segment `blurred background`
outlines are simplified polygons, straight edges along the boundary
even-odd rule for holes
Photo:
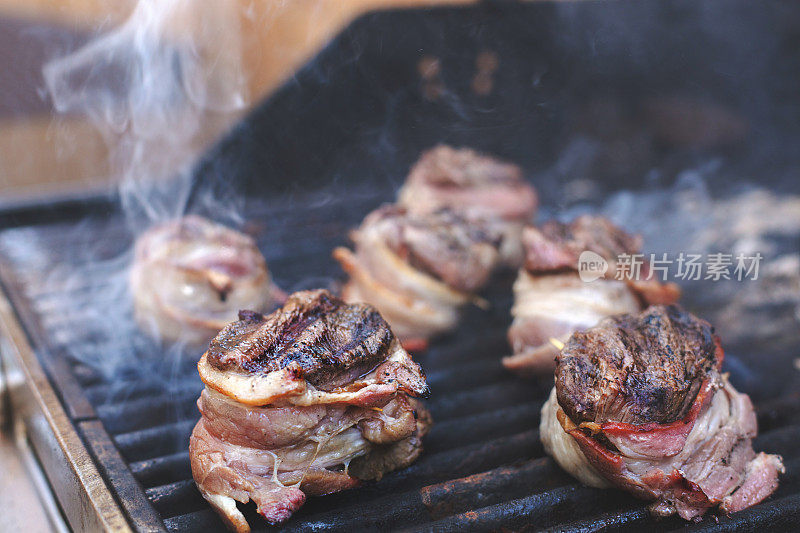
[[[93,39],[121,25],[130,17],[137,3],[133,0],[0,0],[0,205],[17,204],[47,195],[68,196],[90,189],[103,191],[110,186],[109,141],[83,113],[56,113],[43,79],[42,68],[48,61],[67,55]],[[228,46],[239,47],[245,86],[243,102],[232,110],[209,112],[192,138],[191,146],[184,156],[191,157],[205,147],[243,113],[286,79],[343,27],[362,13],[376,8],[470,3],[466,0],[220,0],[218,8],[223,14],[238,13],[241,41]],[[206,17],[198,16],[192,2],[171,2],[174,8],[166,38],[178,45],[191,39],[193,45],[218,46],[197,38]]]

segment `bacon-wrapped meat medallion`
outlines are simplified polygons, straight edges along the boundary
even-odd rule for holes
[[[337,248],[333,254],[351,278],[343,290],[343,297],[350,302],[367,302],[378,309],[407,348],[412,349],[423,347],[429,338],[452,329],[457,323],[460,307],[474,299],[473,292],[485,284],[498,262],[497,238],[471,225],[458,215],[447,209],[424,215],[414,215],[397,206],[385,205],[368,215],[360,227],[350,234],[356,249]]]
[[[720,371],[724,353],[712,326],[675,306],[653,306],[642,312],[608,318],[592,329],[574,333],[558,356],[555,386],[542,411],[540,433],[546,451],[566,470],[590,487],[617,487],[652,502],[651,511],[660,517],[677,513],[685,519],[693,519],[718,506],[722,512],[734,512],[760,502],[778,487],[778,474],[784,471],[780,456],[754,452],[750,441],[757,435],[756,417],[748,395],[737,392]]]
[[[226,326],[213,341],[197,366],[206,387],[197,403],[202,415],[190,438],[190,458],[194,479],[202,494],[233,531],[249,531],[249,525],[235,503],[254,501],[258,511],[272,525],[283,523],[302,505],[308,495],[322,495],[354,487],[364,480],[374,480],[391,471],[411,464],[422,451],[421,439],[432,422],[424,406],[415,399],[429,394],[424,374],[396,340],[385,321],[374,308],[364,304],[348,305],[324,290],[298,292],[290,296],[283,307],[268,316],[242,310],[239,321]]]
[[[284,295],[272,282],[265,260],[252,239],[246,235],[198,216],[191,215],[155,226],[141,235],[135,244],[134,259],[130,275],[130,286],[134,304],[135,318],[142,328],[155,337],[169,341],[181,341],[193,345],[204,345],[227,324],[235,319],[239,309],[265,310],[283,299]]]
[[[537,206],[537,195],[533,186],[525,181],[520,167],[478,153],[468,148],[457,149],[444,145],[439,145],[425,152],[411,170],[406,182],[399,194],[398,203],[414,214],[429,214],[444,208],[454,211],[476,226],[501,236],[500,249],[501,262],[517,268],[522,262],[522,249],[520,243],[520,235],[524,225],[533,221]]]
[[[503,365],[518,374],[527,377],[552,373],[558,350],[552,340],[563,343],[573,332],[594,326],[603,318],[616,314],[637,312],[649,304],[672,304],[680,297],[680,291],[674,283],[660,283],[657,279],[648,280],[648,263],[641,264],[640,280],[614,280],[617,258],[623,254],[639,254],[642,246],[641,237],[627,233],[604,218],[584,215],[567,224],[551,220],[540,227],[526,227],[523,233],[523,244],[525,251],[525,264],[519,273],[513,289],[515,300],[512,310],[513,322],[507,335],[514,354],[503,359]],[[583,251],[593,252],[609,264],[604,277],[591,281],[583,281],[578,274],[579,258]]]

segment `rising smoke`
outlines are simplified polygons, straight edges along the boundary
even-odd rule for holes
[[[234,0],[205,1],[185,0],[141,0],[123,24],[64,57],[56,58],[45,65],[43,71],[47,89],[57,112],[86,115],[104,136],[111,154],[113,178],[118,185],[123,208],[133,227],[178,216],[185,212],[191,184],[191,163],[201,149],[245,108],[248,100],[246,78],[242,68],[242,52],[239,3]],[[238,215],[237,205],[215,205],[215,211],[234,217]],[[216,200],[207,196],[202,201],[213,204]]]
[[[241,3],[235,0],[139,0],[126,21],[65,56],[54,58],[42,68],[47,91],[58,113],[87,116],[104,138],[111,158],[112,180],[118,190],[120,204],[127,222],[127,233],[117,228],[98,232],[97,223],[86,222],[71,230],[96,235],[83,249],[73,251],[72,261],[51,270],[48,283],[56,294],[81,294],[82,302],[61,302],[66,323],[85,325],[84,341],[67,344],[71,356],[107,376],[121,378],[119,388],[112,387],[111,395],[125,394],[122,383],[135,379],[137,374],[154,372],[149,363],[166,363],[165,381],[178,372],[185,348],[180,346],[161,347],[142,336],[132,316],[127,274],[133,254],[128,247],[109,258],[107,250],[109,242],[134,238],[150,225],[186,214],[191,193],[191,209],[212,213],[213,217],[229,223],[241,222],[241,199],[234,194],[219,197],[210,192],[216,187],[200,188],[201,194],[193,194],[192,165],[199,153],[238,117],[248,104],[247,81],[242,65]],[[19,245],[36,246],[35,239]],[[164,361],[148,361],[156,357]]]
[[[67,56],[53,60],[44,69],[47,88],[58,112],[89,115],[111,149],[113,168],[125,214],[135,234],[151,223],[184,214],[191,190],[191,164],[210,138],[236,119],[247,104],[246,77],[243,70],[239,4],[233,1],[141,0],[125,23]],[[797,197],[781,198],[756,187],[744,188],[726,199],[711,194],[708,180],[728,170],[716,158],[680,171],[674,185],[644,192],[625,191],[606,198],[603,182],[590,177],[609,146],[616,147],[618,138],[603,142],[583,134],[566,143],[551,169],[532,177],[539,190],[555,186],[551,199],[577,192],[582,204],[571,209],[542,210],[566,219],[581,210],[601,211],[625,227],[644,234],[648,252],[705,251],[769,251],[774,244],[768,235],[795,235],[800,227]],[[89,284],[92,306],[80,320],[98,325],[96,344],[75,346],[73,356],[115,376],[122,361],[130,361],[146,350],[131,318],[126,276],[131,255],[126,251],[93,267],[96,276]],[[764,327],[753,327],[766,286],[754,284],[720,289],[720,296],[706,302],[704,309],[718,317],[706,315],[730,336],[745,330],[739,326],[750,321],[748,329],[768,333],[797,324],[795,318],[762,320]],[[800,292],[797,250],[773,249],[775,292],[800,309]],[[225,221],[240,222],[242,205],[236,196],[199,195],[199,204]],[[84,287],[87,283],[85,272],[59,272],[53,276]],[[650,139],[634,146],[645,153],[643,174],[652,163]],[[391,144],[395,139],[382,128],[380,138]],[[620,46],[616,41],[604,43],[611,50]],[[569,19],[573,6],[567,6],[563,16]],[[457,100],[446,104],[458,107],[464,103]],[[85,252],[88,262],[93,255],[91,248]],[[66,313],[78,312],[66,304]],[[725,316],[724,309],[738,309]],[[607,129],[607,121],[596,121]]]

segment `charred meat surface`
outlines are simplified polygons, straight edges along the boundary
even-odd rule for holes
[[[280,301],[284,295],[273,284],[264,259],[251,237],[196,215],[191,215],[155,226],[142,234],[136,242],[130,281],[136,319],[143,329],[157,338],[169,341],[182,341],[194,345],[204,345],[226,324],[236,319],[236,312],[241,308],[266,310]]]
[[[393,337],[387,324],[376,310],[364,304],[344,306],[328,293],[320,292],[312,298],[291,297],[283,307],[268,317],[254,313],[240,312],[239,321],[229,325],[210,343],[207,358],[211,365],[222,370],[234,369],[241,372],[265,374],[292,366],[298,374],[318,388],[329,389],[350,381],[372,369],[384,357]]]
[[[674,306],[653,306],[638,314],[609,318],[585,332],[575,332],[557,357],[556,384],[542,411],[540,432],[545,449],[563,468],[588,485],[600,487],[614,486],[652,502],[651,513],[663,516],[677,513],[688,521],[718,507],[723,512],[734,512],[762,501],[778,487],[778,474],[784,471],[780,456],[754,452],[750,441],[757,435],[756,417],[749,397],[736,391],[720,369],[724,355],[711,325]]]
[[[415,215],[400,207],[385,205],[368,215],[360,227],[351,234],[356,249],[337,248],[333,254],[351,278],[342,291],[345,299],[352,302],[363,301],[375,306],[391,325],[394,332],[404,341],[425,340],[454,326],[458,317],[458,308],[469,301],[472,293],[486,283],[498,261],[497,238],[489,232],[471,225],[462,217],[448,210],[422,215]]]
[[[514,354],[503,359],[503,363],[508,369],[525,377],[552,373],[558,348],[556,344],[565,342],[572,333],[594,326],[603,318],[617,314],[634,313],[649,304],[670,304],[676,301],[681,293],[675,284],[661,283],[657,279],[621,280],[613,279],[618,255],[640,253],[641,237],[627,233],[604,218],[584,215],[569,223],[550,221],[539,227],[528,226],[523,233],[523,243],[525,251],[525,265],[520,271],[514,286],[515,303],[512,309],[513,322],[507,335]],[[609,264],[605,275],[592,281],[583,281],[578,273],[579,254],[587,250],[596,253]],[[641,274],[644,279],[648,276],[648,265],[644,263]]]
[[[532,185],[525,181],[521,168],[467,148],[458,149],[444,145],[439,145],[423,153],[411,170],[404,186],[399,193],[399,204],[415,214],[431,214],[443,208],[449,209],[468,219],[473,226],[485,228],[501,236],[500,251],[503,262],[515,267],[519,266],[522,256],[520,245],[520,233],[524,225],[532,221],[537,207],[537,195]]]
[[[559,354],[556,374],[559,404],[576,424],[587,422],[601,423],[613,421],[635,424],[654,422],[665,424],[677,421],[685,417],[703,382],[711,370],[720,368],[721,359],[711,325],[673,306],[655,306],[642,313],[617,316],[606,319],[601,326],[573,334]]]
[[[415,398],[429,394],[423,371],[404,351],[381,316],[367,304],[346,304],[324,290],[293,293],[282,308],[267,316],[243,311],[239,320],[221,331],[197,366],[206,387],[197,403],[202,416],[190,438],[190,456],[193,476],[202,494],[233,531],[249,531],[249,526],[235,502],[255,501],[259,513],[272,525],[282,523],[301,507],[308,495],[321,495],[351,488],[414,462],[422,450],[421,439],[432,423],[426,409]]]
[[[611,272],[619,255],[639,253],[643,244],[640,236],[629,234],[604,217],[585,215],[581,215],[569,223],[563,223],[555,220],[546,222],[539,227],[530,226],[523,232],[523,243],[525,250],[525,268],[531,273],[577,270],[579,255],[586,250],[595,252],[609,262]]]
[[[486,283],[496,262],[496,255],[494,248],[497,243],[497,237],[489,232],[469,225],[464,218],[448,210],[443,210],[424,216],[407,215],[401,208],[390,207],[381,216],[382,220],[388,224],[384,225],[386,242],[393,251],[411,266],[440,280],[454,290],[469,292],[480,288]]]

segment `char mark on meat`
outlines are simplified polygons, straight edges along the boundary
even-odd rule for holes
[[[305,379],[317,387],[324,389],[336,387],[370,371],[384,359],[393,337],[388,325],[374,308],[364,304],[346,304],[326,291],[310,291],[293,294],[282,309],[267,317],[254,312],[244,311],[240,313],[240,320],[227,326],[210,344],[207,357],[210,364],[221,370],[234,368],[252,374],[264,374],[285,368],[293,363]]]
[[[410,214],[393,206],[386,210],[388,218],[394,218],[397,230],[397,240],[390,243],[398,254],[406,260],[409,265],[440,280],[455,290],[464,291],[475,291],[485,284],[496,262],[496,249],[499,244],[499,237],[491,233],[488,229],[469,224],[463,217],[447,209],[442,209],[428,215],[420,216]]]
[[[425,152],[411,170],[406,182],[398,193],[398,203],[411,213],[419,215],[432,214],[443,208],[449,209],[469,220],[470,225],[488,229],[500,236],[499,251],[502,265],[517,267],[523,262],[520,235],[523,226],[533,220],[536,211],[538,200],[534,187],[524,179],[522,170],[519,166],[484,155],[467,148],[457,149],[449,146],[441,145]]]
[[[324,290],[293,293],[282,308],[267,316],[251,311],[240,311],[239,321],[224,328],[200,360],[198,370],[206,386],[198,402],[201,417],[190,437],[191,470],[200,492],[231,529],[244,533],[251,528],[235,502],[254,501],[258,512],[273,526],[282,523],[302,506],[307,496],[321,495],[356,487],[363,481],[380,479],[384,474],[411,464],[422,452],[422,439],[432,422],[424,405],[414,398],[429,393],[424,373],[397,341],[383,319],[372,307],[362,304],[348,305]]]
[[[366,302],[375,306],[391,325],[394,332],[407,346],[425,344],[429,338],[453,328],[458,318],[458,309],[472,299],[471,293],[486,284],[498,261],[497,239],[489,229],[470,224],[467,219],[447,209],[439,209],[431,213],[416,214],[398,206],[384,205],[369,214],[358,229],[351,234],[355,249],[337,248],[333,254],[351,278],[341,293],[348,302]]]
[[[617,259],[622,254],[639,254],[642,240],[637,236],[627,233],[603,217],[582,216],[569,223],[550,221],[539,227],[525,227],[522,238],[526,261],[514,285],[513,323],[507,334],[514,354],[503,359],[503,363],[509,370],[526,377],[553,371],[556,351],[549,339],[565,342],[572,332],[584,330],[595,325],[603,318],[617,314],[634,313],[651,304],[672,304],[680,297],[680,289],[673,283],[662,283],[656,279],[648,279],[649,263],[641,264],[641,279],[613,280]],[[590,282],[584,281],[578,272],[580,254],[586,250],[598,254],[609,263],[603,277]]]
[[[737,392],[720,369],[724,353],[711,325],[675,307],[654,306],[638,314],[616,316],[583,333],[574,333],[557,358],[556,385],[542,411],[540,434],[546,451],[566,470],[585,483],[597,487],[615,486],[652,503],[649,510],[660,517],[676,513],[688,521],[699,517],[713,507],[729,513],[754,505],[767,497],[778,487],[778,475],[785,471],[780,456],[754,452],[751,441],[757,434],[756,415],[748,395]]]
[[[573,334],[560,354],[556,374],[559,385],[559,403],[575,423],[613,421],[638,424],[652,422],[664,424],[676,421],[685,416],[710,370],[719,368],[721,357],[717,338],[711,325],[694,317],[675,306],[654,306],[638,316],[632,314],[608,318],[592,329]]]

